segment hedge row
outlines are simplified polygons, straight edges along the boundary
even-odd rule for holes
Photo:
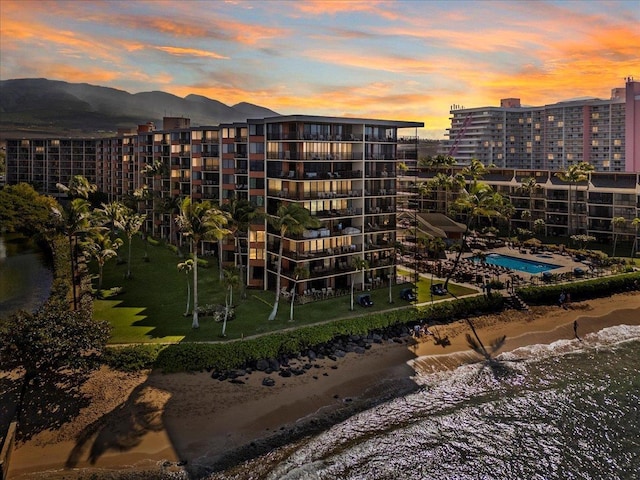
[[[527,303],[535,305],[548,304],[553,304],[558,300],[561,293],[569,293],[573,301],[580,301],[592,298],[604,297],[625,291],[640,289],[640,272],[634,272],[608,277],[597,278],[583,281],[560,284],[554,284],[539,286],[531,286],[523,288],[517,290],[518,295]]]
[[[488,299],[480,296],[436,303],[420,309],[402,309],[360,317],[340,320],[324,324],[308,326],[228,343],[184,343],[163,347],[152,345],[139,345],[121,348],[113,348],[105,358],[106,362],[115,368],[127,370],[155,367],[167,372],[190,371],[198,371],[206,369],[225,370],[238,368],[261,359],[275,358],[286,355],[295,355],[339,337],[349,335],[365,335],[373,331],[379,331],[397,325],[408,324],[418,321],[427,321],[435,323],[446,323],[470,314],[478,314],[501,309],[504,301],[503,296],[495,295]]]

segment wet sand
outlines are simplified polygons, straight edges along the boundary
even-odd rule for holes
[[[453,368],[467,361],[478,361],[479,357],[468,349],[466,335],[470,331],[466,322],[460,321],[432,328],[441,339],[446,337],[444,344],[436,344],[432,335],[399,343],[393,342],[377,345],[363,355],[350,354],[335,361],[327,359],[318,362],[304,375],[285,378],[272,374],[276,386],[266,387],[261,384],[265,374],[258,371],[241,378],[244,384],[213,380],[208,373],[166,375],[156,372],[125,374],[104,368],[92,375],[79,392],[80,404],[76,417],[57,428],[41,431],[25,442],[19,442],[11,460],[10,479],[47,478],[75,478],[79,473],[150,470],[158,472],[185,469],[192,471],[214,464],[227,465],[295,439],[331,424],[376,401],[410,391],[418,386],[412,380],[416,368],[425,372]],[[567,311],[559,307],[535,307],[527,312],[509,310],[500,314],[474,318],[473,323],[484,342],[506,334],[507,339],[500,353],[523,346],[574,338],[573,321],[578,320],[578,335],[582,336],[610,326],[624,324],[640,325],[640,293],[575,303]],[[186,460],[185,468],[176,464]]]

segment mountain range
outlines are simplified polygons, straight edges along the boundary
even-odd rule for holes
[[[190,118],[192,126],[245,121],[249,118],[257,118],[280,115],[270,109],[244,102],[229,106],[219,101],[202,96],[192,94],[183,98],[161,91],[154,91],[132,94],[122,90],[83,83],[73,83],[39,78],[35,79],[14,79],[0,81],[0,136],[6,138],[12,136],[57,135],[74,136],[113,134],[118,128],[129,128],[152,121],[158,129],[162,128],[162,117],[167,116]]]

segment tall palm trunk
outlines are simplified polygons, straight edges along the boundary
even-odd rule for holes
[[[280,241],[278,259],[277,267],[276,288],[276,293],[275,302],[271,313],[268,318],[268,320],[274,320],[277,314],[279,303],[280,296],[281,274],[282,258],[283,254],[284,240],[284,236],[285,235],[281,234]]]
[[[223,262],[222,255],[223,257],[222,239],[219,239],[217,243],[218,251],[219,272],[219,280],[223,280],[224,276],[223,271]]]
[[[469,220],[463,233],[461,241],[461,245],[460,249],[457,253],[452,269],[448,273],[443,286],[444,290],[447,290],[448,284],[453,274],[456,270],[458,266],[466,244],[466,240],[470,227],[471,220]]]
[[[238,262],[240,279],[241,291],[241,298],[244,299],[246,298],[246,287],[245,278],[243,274],[244,268],[242,257],[242,248],[240,242],[240,236],[236,236],[236,241],[238,256]]]
[[[290,317],[289,321],[293,323],[294,317],[294,305],[298,282],[296,277],[296,279],[292,292],[290,306]]]
[[[198,309],[198,251],[198,241],[194,237],[194,247],[193,251],[194,263],[193,270],[194,274],[193,281],[193,293],[194,297],[193,308],[193,315],[192,328],[199,328]]]
[[[76,283],[75,272],[76,268],[75,255],[75,251],[73,243],[73,236],[70,231],[68,236],[69,242],[70,255],[71,277],[72,286],[73,304],[73,309],[77,311],[77,298]]]
[[[187,294],[186,309],[184,315],[185,317],[189,315],[189,311],[191,292],[191,287],[190,282],[188,276],[187,277],[188,295]]]

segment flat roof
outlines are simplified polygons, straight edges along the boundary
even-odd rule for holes
[[[248,122],[257,122],[274,123],[296,121],[301,121],[310,122],[312,121],[330,123],[365,124],[383,126],[391,126],[401,128],[424,127],[424,122],[415,122],[395,120],[373,119],[368,118],[348,117],[317,116],[311,115],[293,114],[295,115],[285,115],[253,119],[249,119]]]

